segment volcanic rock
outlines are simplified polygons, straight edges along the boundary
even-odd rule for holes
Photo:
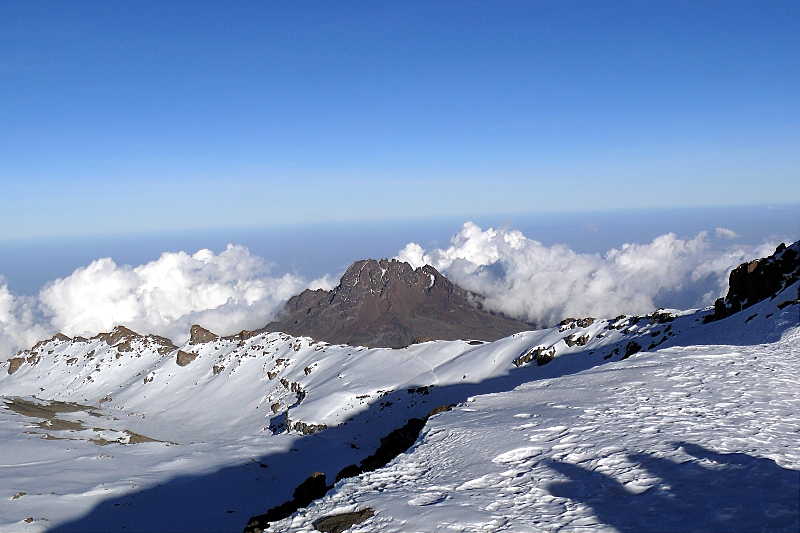
[[[189,344],[201,344],[218,340],[219,336],[202,327],[198,325],[193,325],[190,329],[190,339]]]
[[[788,247],[783,244],[779,245],[774,254],[768,257],[741,264],[732,271],[729,278],[729,289],[725,298],[718,299],[715,303],[715,311],[712,320],[718,320],[732,315],[763,300],[774,296],[800,279],[800,240]]]
[[[182,367],[187,365],[197,358],[198,354],[194,353],[185,352],[182,350],[178,350],[176,360],[177,364]]]
[[[9,360],[10,365],[9,363],[8,374],[13,375],[25,362],[25,358],[21,357],[14,357]]]
[[[342,533],[354,525],[362,523],[374,515],[374,510],[368,507],[360,511],[330,515],[315,521],[313,525],[316,530],[325,533]]]
[[[293,494],[293,499],[271,509],[264,514],[256,516],[250,518],[244,530],[244,533],[259,533],[268,527],[270,522],[281,520],[289,516],[299,509],[308,506],[316,499],[322,498],[331,487],[326,484],[326,477],[324,473],[320,472],[314,472],[311,476],[301,483],[295,490]]]
[[[463,339],[495,340],[532,328],[526,323],[489,313],[482,308],[483,297],[458,287],[429,265],[414,269],[409,263],[393,260],[360,260],[349,267],[334,290],[307,290],[288,301],[278,321],[269,324],[261,331],[280,331],[296,336],[308,336],[333,344],[363,345],[370,347],[404,347],[422,339],[456,340]]]

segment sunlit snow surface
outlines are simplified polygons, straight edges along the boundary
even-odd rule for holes
[[[177,366],[175,353],[138,340],[123,351],[100,340],[54,341],[39,348],[37,364],[24,364],[11,376],[0,363],[0,395],[5,402],[65,401],[86,406],[48,420],[0,408],[0,531],[241,531],[249,518],[290,499],[294,488],[314,471],[323,471],[331,483],[337,472],[373,453],[383,435],[442,404],[459,403],[453,411],[432,417],[416,446],[385,468],[340,482],[328,496],[273,527],[271,531],[313,531],[312,522],[321,516],[371,507],[376,515],[348,531],[534,531],[573,530],[690,531],[798,531],[800,455],[800,335],[797,304],[780,307],[782,298],[762,303],[720,322],[702,325],[702,312],[681,314],[673,322],[599,320],[585,327],[566,327],[523,333],[489,344],[431,342],[396,350],[332,346],[276,333],[180,347],[198,356],[186,366]],[[268,425],[288,409],[291,420],[329,427],[306,437],[296,432],[273,435]],[[542,367],[532,363],[516,368],[512,361],[534,347],[556,348],[556,359]],[[629,342],[661,342],[659,351],[641,352],[620,361]],[[131,443],[131,433],[159,441]],[[290,388],[292,383],[306,392],[302,398]],[[567,342],[585,336],[585,345]],[[797,295],[796,285],[784,293]]]
[[[748,347],[699,346],[667,349],[584,371],[579,374],[524,384],[510,393],[480,396],[451,412],[433,417],[415,448],[385,468],[341,483],[332,494],[297,516],[274,525],[269,531],[312,531],[311,522],[326,515],[372,507],[376,515],[350,532],[510,531],[798,531],[800,488],[800,390],[798,378],[800,336],[795,329],[782,343]]]

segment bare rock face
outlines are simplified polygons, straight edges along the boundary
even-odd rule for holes
[[[718,320],[732,315],[763,300],[774,296],[800,279],[800,240],[787,248],[783,243],[777,248],[774,254],[768,257],[741,264],[732,271],[729,278],[729,289],[725,298],[718,299],[715,303],[715,311],[712,320]]]
[[[197,353],[187,353],[182,350],[178,350],[177,354],[176,359],[177,364],[182,367],[187,365],[193,361],[197,357]]]
[[[25,358],[21,357],[15,357],[10,360],[10,364],[8,370],[8,375],[13,375],[25,362]]]
[[[166,355],[178,349],[170,339],[155,335],[142,335],[135,332],[126,327],[120,325],[115,327],[111,332],[100,333],[89,339],[78,336],[72,338],[60,333],[49,339],[43,340],[35,344],[32,348],[18,352],[14,358],[8,360],[9,364],[8,374],[13,374],[19,370],[23,364],[37,365],[43,357],[41,347],[49,343],[56,341],[63,343],[84,342],[95,340],[100,340],[117,350],[117,357],[126,352],[133,352],[136,346],[154,348],[159,354]],[[90,359],[96,351],[92,350],[85,355]],[[78,361],[76,357],[67,360],[67,364]]]
[[[383,259],[359,261],[350,266],[340,280],[340,284],[331,291],[307,290],[287,302],[280,320],[267,325],[263,331],[281,331],[297,336],[307,336],[334,344],[362,345],[372,347],[402,347],[425,340],[477,339],[491,341],[532,328],[528,324],[489,313],[482,308],[483,297],[465,290],[453,284],[432,267],[427,265],[416,269],[406,262]]]
[[[322,518],[314,522],[313,525],[316,530],[325,533],[342,533],[354,525],[362,523],[374,515],[374,510],[368,507],[360,511],[330,515]]]
[[[130,352],[133,350],[132,345],[133,341],[138,341],[158,346],[157,351],[163,355],[177,348],[170,339],[152,334],[146,335],[142,335],[133,331],[126,327],[121,325],[115,327],[111,332],[105,333],[100,333],[91,339],[100,339],[109,345],[116,347],[119,352]]]
[[[301,483],[295,490],[293,494],[293,499],[271,509],[262,515],[251,517],[244,529],[244,533],[260,533],[268,527],[270,522],[281,520],[288,517],[293,513],[299,509],[310,505],[315,500],[323,497],[331,487],[327,485],[325,473],[320,472],[314,472],[311,476]]]
[[[193,325],[190,329],[190,344],[201,344],[218,340],[219,336],[204,328],[198,325]]]

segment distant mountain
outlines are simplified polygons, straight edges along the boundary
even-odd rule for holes
[[[288,301],[279,320],[268,325],[261,331],[281,331],[297,336],[308,336],[334,344],[364,345],[370,347],[402,347],[425,340],[447,340],[468,339],[493,341],[518,332],[533,329],[529,324],[489,313],[482,308],[483,297],[458,287],[429,265],[414,269],[409,263],[385,259],[379,260],[360,260],[349,267],[342,277],[339,285],[330,291],[318,290],[307,290]]]

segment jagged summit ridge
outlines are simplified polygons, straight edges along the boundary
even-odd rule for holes
[[[430,265],[415,268],[406,262],[385,259],[379,260],[370,259],[354,262],[343,275],[338,286],[331,290],[307,290],[288,301],[278,319],[266,327],[264,331],[281,331],[298,336],[309,336],[335,344],[356,344],[374,347],[401,347],[423,340],[477,339],[491,341],[531,328],[528,324],[489,313],[482,308],[483,297],[455,285]]]

